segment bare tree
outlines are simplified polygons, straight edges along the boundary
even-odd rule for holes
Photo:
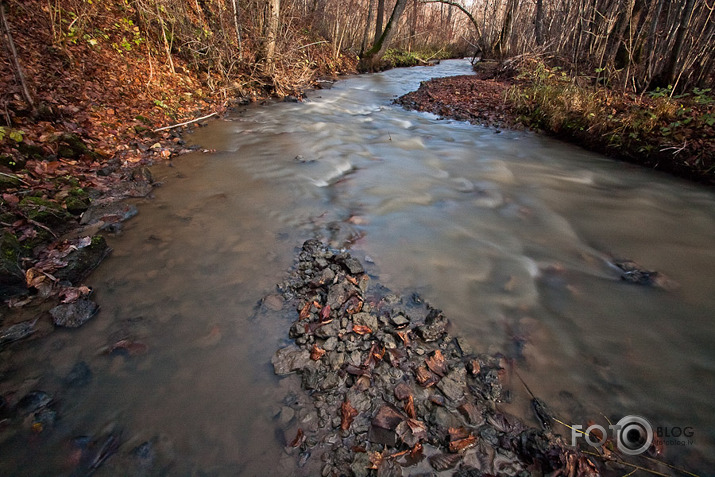
[[[377,67],[382,57],[386,51],[390,43],[396,32],[397,25],[405,9],[408,0],[397,0],[391,16],[381,36],[377,39],[371,48],[361,60],[360,65],[360,69],[368,71],[374,71]]]
[[[274,73],[275,63],[274,65],[276,44],[280,24],[279,20],[280,10],[280,0],[267,0],[267,15],[264,52],[265,68],[265,73],[270,74]]]

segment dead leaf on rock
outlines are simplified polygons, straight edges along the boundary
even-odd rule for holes
[[[444,377],[447,371],[447,365],[444,357],[439,349],[434,351],[430,357],[425,360],[427,367],[433,372],[441,377]]]
[[[330,315],[331,309],[330,305],[326,305],[320,309],[319,316],[321,322],[328,322]]]
[[[358,415],[358,411],[354,408],[352,406],[349,401],[345,400],[341,405],[341,424],[340,428],[343,430],[347,430],[350,426],[354,419]]]
[[[429,370],[424,366],[420,366],[415,370],[417,380],[420,385],[426,388],[430,387],[434,385],[439,381],[439,377]]]
[[[363,325],[353,325],[353,332],[354,332],[359,335],[363,335],[372,333],[372,329],[367,326]]]
[[[392,406],[386,404],[381,407],[372,421],[372,425],[384,429],[391,430],[395,430],[396,428],[406,418],[399,411]]]
[[[412,395],[409,395],[406,402],[405,403],[404,407],[406,414],[411,418],[416,420],[417,416],[414,403],[414,399]]]
[[[325,350],[321,348],[316,344],[314,344],[311,350],[310,358],[315,361],[319,360],[326,354],[326,350]]]
[[[299,320],[303,320],[308,318],[310,315],[311,302],[307,302],[303,307],[300,312],[299,315]]]

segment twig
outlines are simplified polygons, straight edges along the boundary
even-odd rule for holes
[[[15,175],[6,173],[0,172],[0,175],[13,179],[15,179],[19,181],[27,186],[29,186],[31,185],[19,177]]]
[[[323,41],[318,41],[305,45],[301,46],[296,48],[296,50],[300,50],[308,47],[311,46],[324,43],[328,43],[328,41],[326,40],[321,40]]]
[[[36,107],[33,99],[29,91],[22,68],[19,62],[18,55],[15,47],[10,29],[5,14],[5,2],[0,0],[0,28],[9,58],[13,66],[13,72],[22,89],[22,93],[25,100],[31,108],[34,114]]]
[[[169,126],[163,127],[153,130],[153,132],[158,132],[164,130],[172,129],[178,127],[180,127],[186,125],[206,119],[207,119],[213,116],[217,116],[219,114],[215,112],[208,115],[188,121],[176,124]]]

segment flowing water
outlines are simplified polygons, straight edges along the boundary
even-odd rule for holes
[[[318,234],[338,246],[348,244],[374,278],[397,292],[417,293],[449,317],[456,333],[466,336],[476,350],[507,355],[529,387],[563,419],[577,424],[639,414],[663,429],[692,427],[692,437],[675,442],[667,450],[668,461],[706,475],[715,465],[715,329],[715,195],[712,190],[609,159],[532,133],[501,132],[404,110],[390,102],[430,77],[469,73],[468,61],[447,61],[438,66],[396,70],[339,81],[331,90],[314,91],[304,103],[283,103],[249,109],[199,130],[191,140],[217,152],[190,154],[153,170],[163,183],[118,236],[109,239],[114,252],[89,279],[103,311],[80,330],[58,331],[6,354],[8,374],[22,390],[44,389],[56,398],[59,418],[49,436],[3,436],[0,475],[70,474],[72,468],[69,438],[121,432],[121,452],[99,468],[96,475],[113,475],[132,448],[149,439],[161,470],[172,475],[291,475],[296,461],[282,450],[285,440],[275,416],[291,381],[274,378],[269,358],[285,342],[292,315],[286,310],[255,320],[256,304],[282,280],[301,242]],[[628,258],[665,275],[679,287],[667,290],[624,283],[608,261],[612,257]],[[67,388],[61,380],[79,360],[89,365],[93,378],[87,386]],[[526,390],[516,378],[509,385],[515,399],[504,410],[531,419]],[[143,344],[126,352],[108,352],[112,344],[124,339]]]

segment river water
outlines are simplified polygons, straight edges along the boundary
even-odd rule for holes
[[[451,319],[454,333],[466,336],[476,350],[504,354],[535,395],[543,399],[562,420],[577,424],[639,414],[661,429],[692,428],[692,437],[674,442],[666,450],[667,461],[704,475],[715,466],[715,324],[715,195],[712,190],[612,160],[557,141],[524,132],[502,132],[401,109],[390,102],[431,77],[470,73],[468,61],[447,61],[438,66],[400,69],[338,81],[332,89],[315,91],[303,102],[249,108],[197,131],[190,140],[217,152],[193,153],[154,168],[154,176],[163,183],[118,236],[109,238],[114,252],[88,280],[103,311],[82,329],[56,332],[15,351],[10,358],[24,389],[44,389],[56,397],[59,418],[50,436],[35,438],[5,437],[1,475],[42,475],[72,473],[70,438],[82,435],[94,438],[122,432],[119,453],[99,468],[96,475],[115,475],[140,443],[150,441],[155,458],[154,473],[177,475],[291,475],[296,458],[285,453],[277,415],[290,381],[273,377],[270,357],[286,341],[292,310],[255,315],[259,299],[274,292],[302,242],[316,235],[350,250],[365,263],[372,277],[399,293],[417,293]],[[608,261],[612,258],[629,258],[668,277],[677,286],[667,290],[624,283]],[[503,408],[534,424],[524,387],[515,377],[509,385],[514,401]],[[88,364],[93,377],[87,386],[67,388],[62,379],[79,360]],[[123,339],[140,345],[108,353],[113,344]]]

